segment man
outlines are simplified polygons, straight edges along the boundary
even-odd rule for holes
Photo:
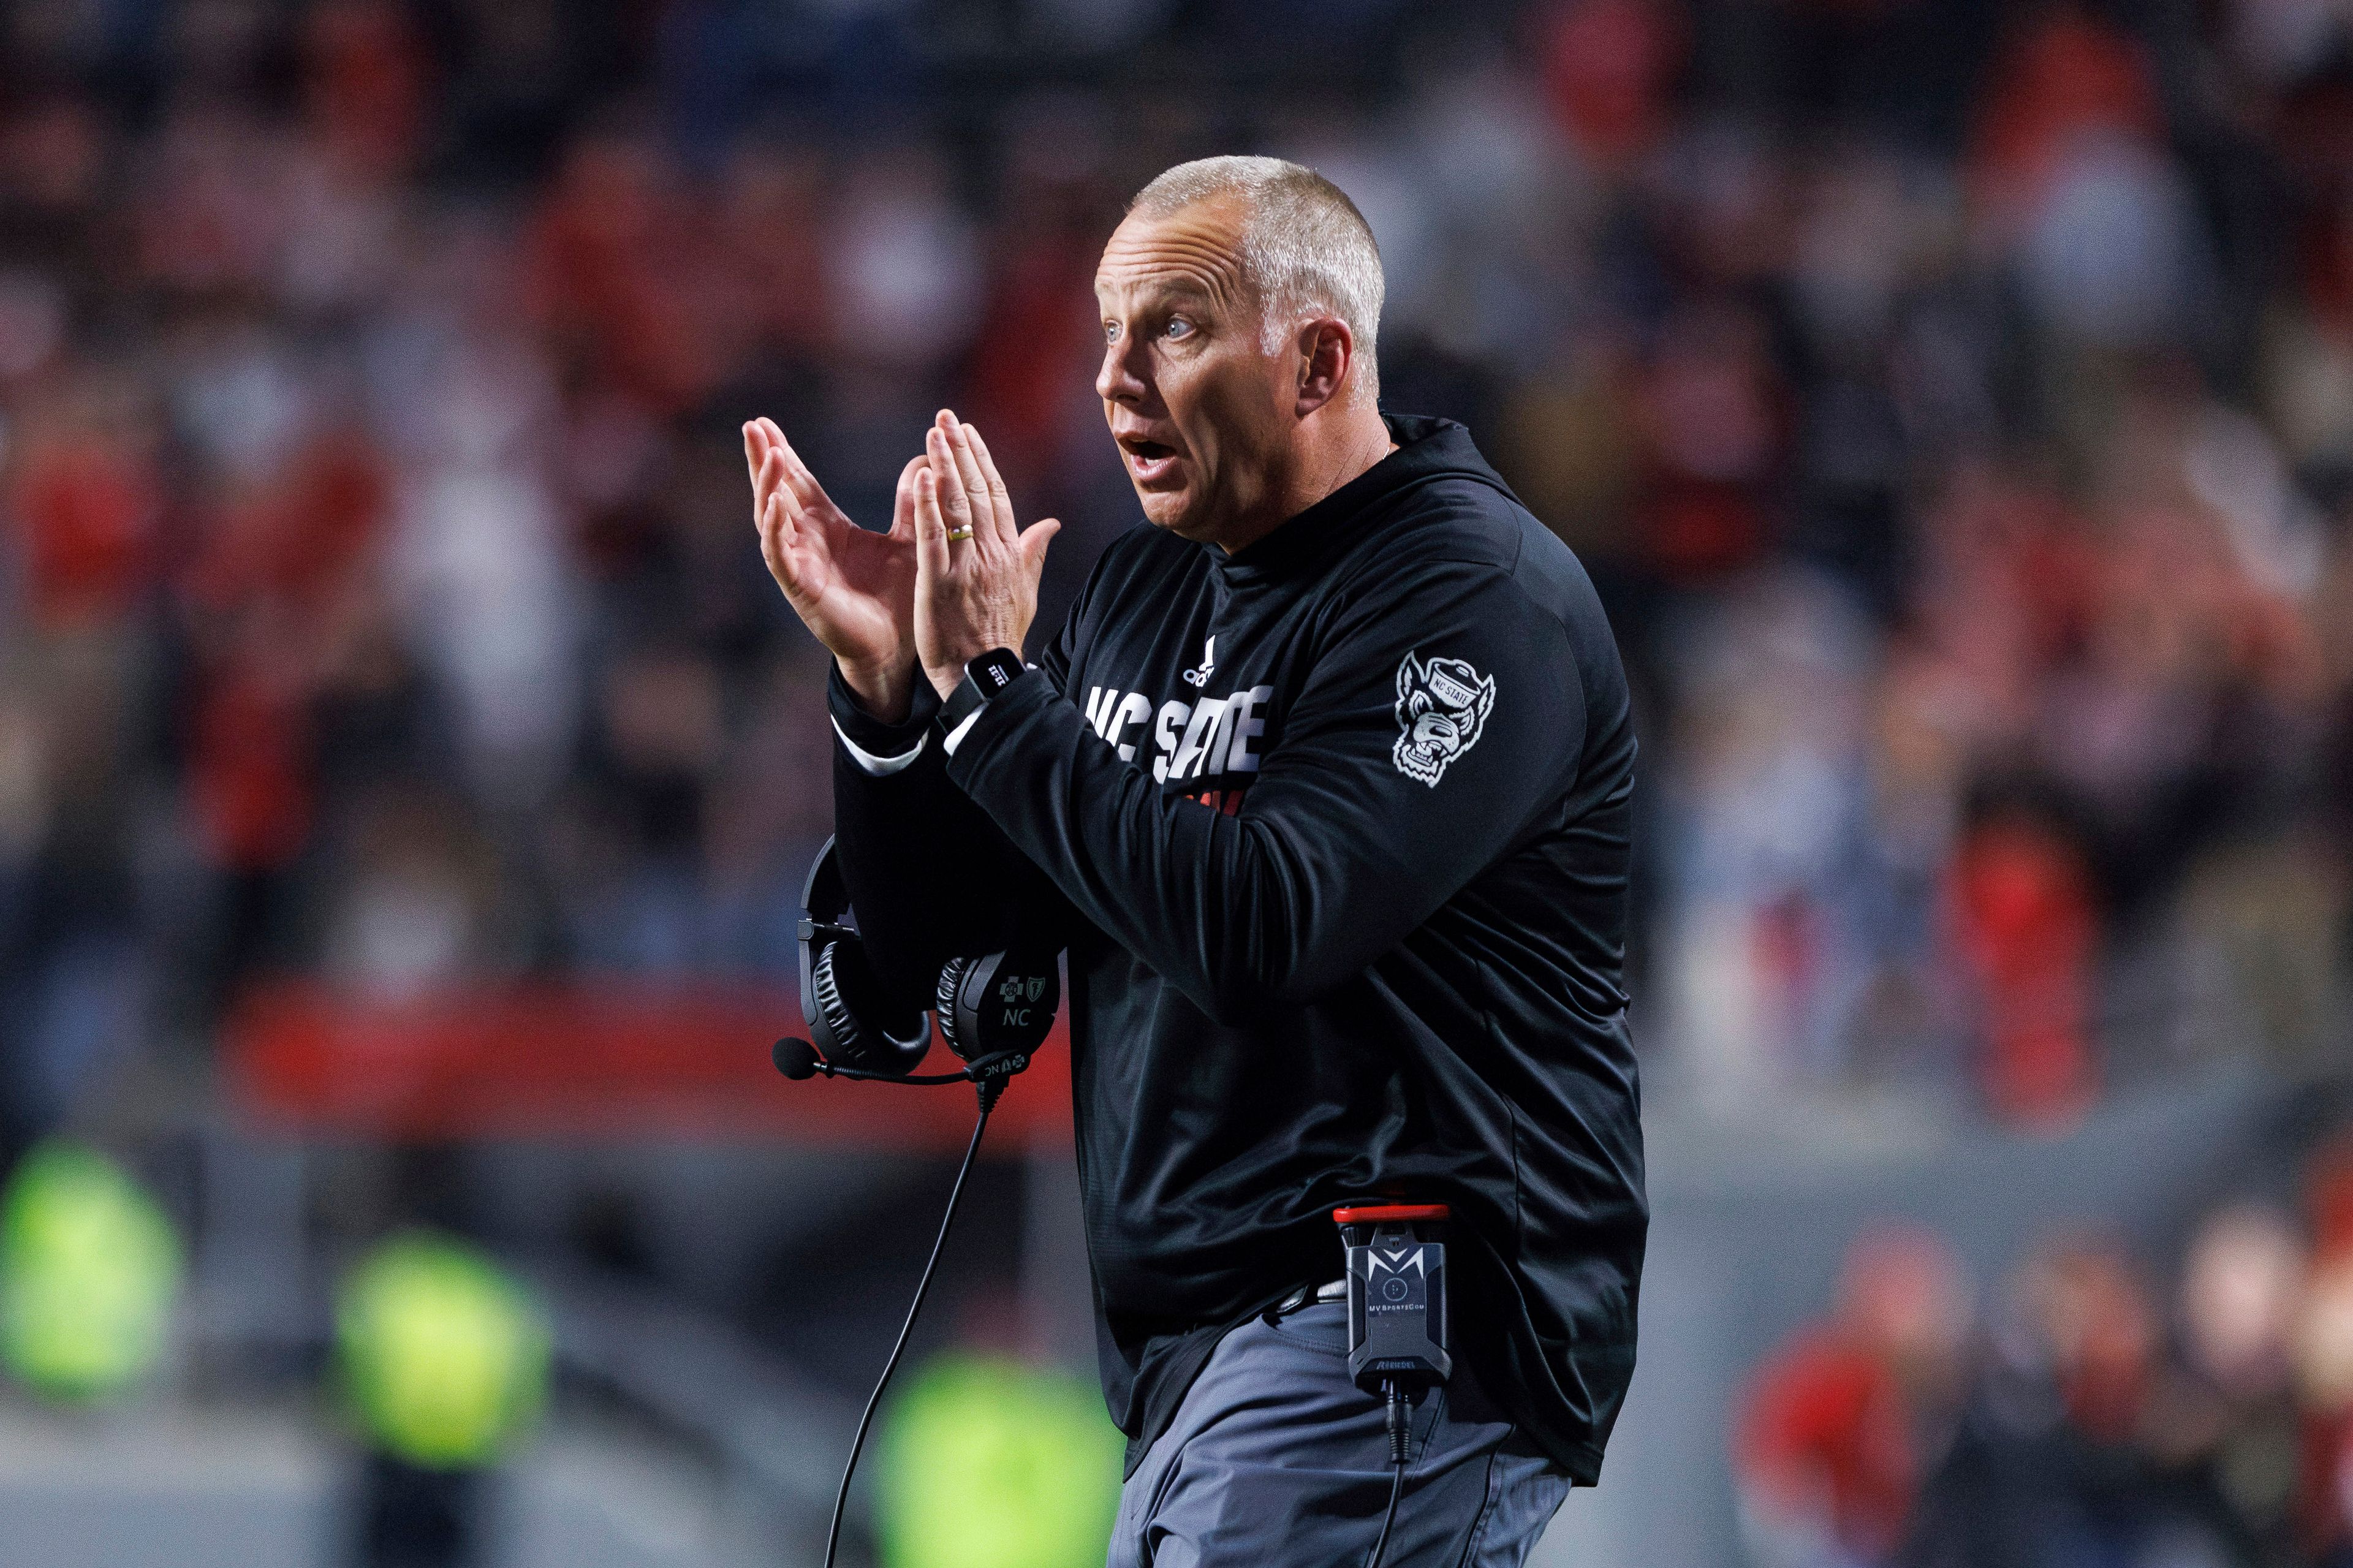
[[[1310,170],[1264,158],[1217,158],[1174,168],[1143,190],[1108,244],[1095,281],[1106,345],[1096,386],[1148,521],[1106,550],[1067,623],[1031,668],[1018,663],[1052,521],[1020,530],[985,441],[944,411],[902,476],[891,531],[862,532],[838,513],[772,423],[745,429],[764,552],[789,602],[836,656],[837,813],[846,880],[888,986],[915,1006],[944,958],[1022,940],[1068,945],[1077,1142],[1108,1404],[1131,1442],[1113,1564],[1361,1563],[1373,1547],[1391,1479],[1380,1403],[1348,1381],[1342,1307],[1316,1296],[1344,1270],[1332,1208],[1379,1194],[1451,1205],[1455,1376],[1417,1410],[1388,1564],[1519,1563],[1573,1482],[1591,1484],[1630,1373],[1645,1219],[1636,1081],[1621,982],[1633,743],[1624,678],[1601,608],[1575,558],[1515,500],[1457,425],[1379,413],[1374,347],[1384,280],[1372,235],[1348,198]]]

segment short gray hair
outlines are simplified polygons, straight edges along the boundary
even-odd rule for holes
[[[1380,254],[1370,227],[1352,200],[1332,182],[1304,165],[1271,157],[1228,155],[1192,161],[1170,168],[1145,185],[1129,205],[1129,213],[1159,217],[1198,202],[1232,196],[1246,204],[1249,216],[1242,237],[1241,262],[1245,283],[1256,291],[1266,311],[1266,346],[1271,353],[1299,316],[1325,312],[1347,323],[1355,341],[1355,395],[1365,403],[1377,399],[1377,334],[1386,289]]]

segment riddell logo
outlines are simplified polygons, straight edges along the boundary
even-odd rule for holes
[[[1205,658],[1197,668],[1184,671],[1182,677],[1187,683],[1198,689],[1205,686],[1214,670],[1214,656],[1215,639],[1213,635],[1205,640]]]

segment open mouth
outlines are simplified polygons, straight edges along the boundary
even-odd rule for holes
[[[1123,436],[1117,439],[1133,479],[1139,484],[1150,485],[1165,481],[1174,475],[1177,459],[1176,450],[1169,445],[1141,437]]]

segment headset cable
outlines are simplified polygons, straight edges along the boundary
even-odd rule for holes
[[[1392,1484],[1381,1529],[1366,1568],[1380,1568],[1397,1512],[1408,1463],[1409,1438],[1409,1407],[1402,1384],[1395,1379],[1383,1379],[1393,1473]]]
[[[967,1178],[973,1166],[994,1105],[1007,1080],[1003,1076],[979,1079],[979,1110],[973,1133],[954,1183],[935,1240],[894,1346],[861,1415],[834,1506],[823,1568],[833,1568],[855,1468],[875,1412],[904,1351],[944,1249]]]

